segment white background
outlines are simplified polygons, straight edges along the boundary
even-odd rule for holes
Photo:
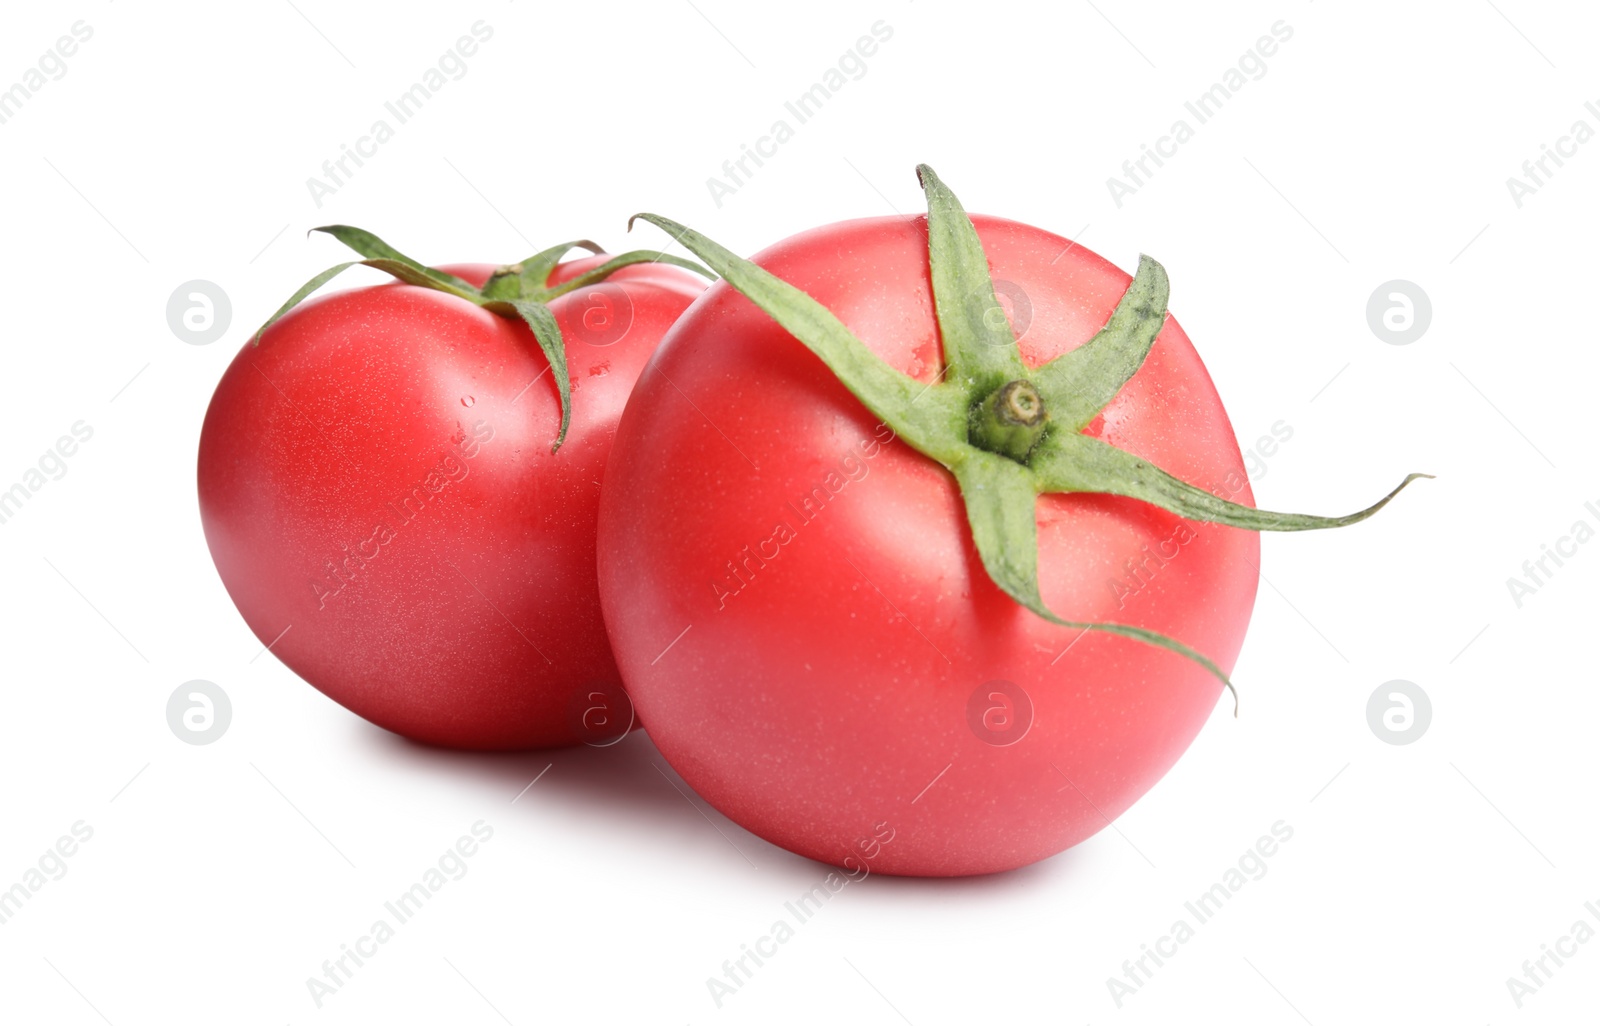
[[[812,3],[777,11],[720,0],[639,4],[84,3],[11,5],[0,41],[0,89],[21,77],[79,19],[94,35],[0,130],[0,280],[4,280],[0,489],[15,483],[76,420],[94,436],[0,531],[4,668],[0,681],[0,889],[12,885],[79,819],[94,835],[0,932],[0,1020],[11,1022],[815,1023],[1575,1022],[1600,999],[1600,943],[1583,944],[1519,1010],[1505,984],[1600,902],[1595,801],[1597,544],[1588,544],[1518,609],[1505,583],[1600,503],[1594,455],[1596,142],[1584,146],[1518,207],[1505,182],[1600,101],[1593,6],[1517,1],[1442,3],[1051,4]],[[643,734],[610,748],[483,758],[416,749],[355,718],[264,655],[220,587],[201,535],[193,486],[196,437],[211,388],[253,327],[340,248],[304,229],[334,221],[370,227],[425,261],[512,261],[556,240],[590,235],[614,249],[662,239],[652,228],[623,236],[629,212],[658,210],[747,253],[812,224],[920,208],[916,162],[933,164],[970,208],[1049,227],[1132,269],[1141,250],[1161,258],[1174,280],[1172,307],[1207,362],[1245,447],[1281,419],[1295,432],[1254,484],[1262,506],[1331,513],[1363,505],[1412,469],[1436,472],[1372,521],[1344,532],[1266,537],[1259,604],[1235,675],[1245,706],[1236,722],[1226,701],[1178,767],[1110,830],[1045,863],[997,877],[943,882],[872,878],[841,893],[719,1010],[705,986],[826,870],[756,839],[680,790]],[[305,985],[480,818],[495,834],[453,882],[319,1010]],[[481,18],[495,33],[454,80],[319,209],[305,184]],[[719,209],[705,185],[880,18],[895,34],[839,93]],[[1157,174],[1118,207],[1105,184],[1281,19],[1294,36]],[[1106,986],[1279,819],[1294,838],[1119,1009]],[[193,678],[213,680],[232,698],[233,726],[213,745],[186,745],[167,727],[167,696]],[[222,341],[193,347],[167,328],[167,296],[196,277],[224,287],[235,316]],[[1413,345],[1387,345],[1367,326],[1367,297],[1391,278],[1417,282],[1432,300],[1432,325]],[[1367,724],[1368,696],[1392,679],[1415,681],[1432,700],[1433,724],[1414,744],[1385,744]]]

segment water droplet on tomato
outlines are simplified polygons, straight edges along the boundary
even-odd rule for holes
[[[469,408],[473,406],[475,402],[474,397],[469,395],[461,398],[462,405]]]

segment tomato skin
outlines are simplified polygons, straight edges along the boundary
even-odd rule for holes
[[[550,304],[563,333],[573,385],[571,428],[559,453],[549,451],[559,423],[558,394],[546,361],[527,328],[444,293],[397,283],[332,294],[300,305],[238,354],[219,384],[204,421],[198,457],[199,502],[206,538],[225,587],[253,632],[284,663],[331,698],[374,723],[419,742],[467,749],[512,749],[576,743],[591,736],[584,717],[591,688],[618,700],[618,677],[601,620],[594,566],[599,484],[618,418],[634,381],[663,332],[702,289],[704,283],[677,269],[640,264]],[[595,313],[607,305],[632,318],[620,340]],[[564,281],[604,260],[597,256],[560,265],[551,282]],[[494,267],[469,264],[446,269],[480,286]]]
[[[802,345],[724,283],[717,283],[666,335],[630,399],[607,472],[600,518],[600,588],[615,653],[641,721],[666,759],[710,803],[755,834],[814,860],[890,874],[948,876],[998,872],[1044,859],[1096,833],[1149,789],[1183,753],[1215,707],[1221,685],[1194,662],[1134,641],[1053,626],[1012,601],[989,580],[974,549],[956,484],[945,469],[896,440]],[[1038,502],[1041,589],[1047,605],[1068,619],[1135,623],[1183,640],[1231,670],[1253,605],[1260,548],[1253,532],[1187,521],[1129,498],[1050,494]],[[923,219],[883,218],[840,223],[791,237],[754,261],[812,295],[893,367],[930,382],[940,366]],[[1088,431],[1241,504],[1254,500],[1222,402],[1182,328],[1169,319],[1144,366]],[[1032,309],[1019,349],[1031,367],[1083,343],[1103,324],[1131,277],[1068,240],[1022,224],[974,216],[995,280],[1020,285]],[[1023,711],[997,680],[1018,686],[1033,710],[1021,738],[1003,746],[1005,717]],[[1165,546],[1172,555],[1140,584],[1125,565]],[[1120,598],[1109,582],[1134,582]]]

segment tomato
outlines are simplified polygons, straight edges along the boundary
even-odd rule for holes
[[[470,749],[515,749],[613,737],[632,723],[602,623],[595,572],[595,530],[600,483],[618,418],[640,369],[666,329],[701,291],[703,283],[674,268],[644,263],[550,301],[573,378],[570,427],[559,452],[551,453],[561,409],[555,377],[527,325],[438,290],[397,283],[337,293],[295,308],[239,353],[221,380],[206,415],[199,448],[199,501],[205,534],[221,578],[252,632],[287,666],[334,700],[374,723],[419,742]],[[600,255],[557,266],[550,283],[566,282],[605,261]],[[445,269],[481,287],[495,268],[476,265]]]
[[[1201,665],[1149,644],[1051,624],[1001,590],[984,571],[954,477],[890,431],[800,342],[726,282],[718,282],[665,336],[629,401],[606,476],[599,525],[599,576],[605,616],[624,680],[644,727],[669,763],[712,805],[762,838],[816,860],[892,874],[951,876],[1007,870],[1047,857],[1096,834],[1157,782],[1193,740],[1220,696],[1218,680]],[[1239,651],[1256,594],[1258,535],[1234,527],[1190,521],[1131,497],[1047,493],[1037,503],[1039,583],[1046,606],[1076,620],[1130,622],[1181,640],[1230,669]],[[942,372],[925,218],[886,217],[833,224],[784,240],[753,262],[814,297],[891,367],[931,385]],[[1085,430],[1207,491],[1248,506],[1254,500],[1221,399],[1182,327],[1168,318],[1141,368]],[[1092,338],[1129,287],[1130,276],[1079,245],[1026,224],[972,217],[1026,366],[1036,368]]]

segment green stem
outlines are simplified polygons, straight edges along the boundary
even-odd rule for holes
[[[1024,464],[1046,429],[1047,419],[1044,401],[1032,383],[1025,379],[1016,379],[1003,384],[973,408],[970,417],[970,441],[978,447]]]

